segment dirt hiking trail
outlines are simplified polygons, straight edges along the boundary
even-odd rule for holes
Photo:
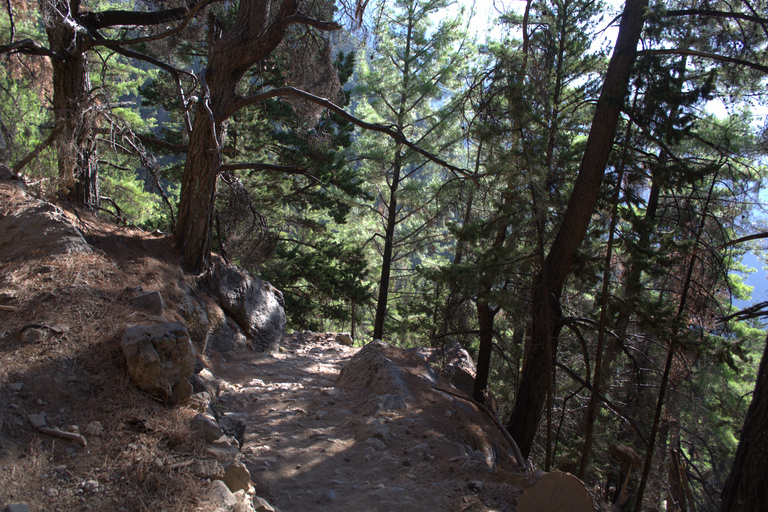
[[[219,403],[225,416],[245,425],[241,453],[258,493],[283,512],[300,511],[470,511],[511,510],[521,490],[510,482],[513,460],[504,452],[504,439],[472,404],[434,389],[451,385],[429,370],[415,354],[389,346],[386,355],[403,370],[401,382],[388,382],[380,377],[368,390],[334,386],[342,368],[361,350],[336,343],[333,338],[313,333],[284,336],[279,354],[245,352],[212,358],[210,366],[220,381]],[[406,382],[405,397],[397,393],[377,394],[376,390],[400,386]]]

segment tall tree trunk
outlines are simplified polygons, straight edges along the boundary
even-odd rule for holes
[[[626,166],[625,162],[629,151],[629,141],[633,132],[633,123],[627,123],[624,139],[625,143],[619,163],[619,168],[612,200],[612,209],[608,242],[606,248],[606,256],[604,261],[603,284],[600,303],[600,317],[598,327],[598,338],[595,353],[595,367],[593,381],[593,385],[587,410],[584,443],[578,476],[581,480],[585,479],[587,466],[592,447],[594,427],[600,403],[598,398],[600,393],[607,385],[609,367],[617,352],[619,343],[615,341],[611,344],[608,354],[604,354],[605,336],[608,326],[608,300],[610,293],[611,265],[613,253],[613,247],[618,219],[618,208]],[[636,92],[633,107],[637,105],[637,94]]]
[[[96,160],[96,145],[94,127],[96,120],[87,60],[81,34],[77,32],[72,16],[79,8],[79,2],[63,0],[43,0],[41,4],[43,15],[47,19],[46,28],[50,49],[61,57],[52,59],[53,75],[53,107],[55,126],[60,129],[56,142],[60,188],[66,191],[67,198],[74,203],[88,205],[99,205],[99,187]]]
[[[669,425],[669,429],[673,431],[668,439],[669,450],[668,487],[667,512],[687,511],[688,509],[683,481],[683,474],[685,470],[681,465],[680,456],[681,446],[680,439],[676,429],[680,428],[676,425]]]
[[[559,299],[548,295],[548,288],[544,282],[544,274],[540,273],[534,282],[532,297],[533,313],[531,325],[531,339],[523,365],[521,378],[512,415],[507,426],[508,431],[517,442],[524,457],[529,456],[543,411],[550,383],[552,362],[547,356],[551,345],[556,349],[556,344],[562,326]]]
[[[476,376],[473,391],[473,398],[481,403],[485,403],[486,390],[488,382],[489,372],[493,342],[493,332],[494,318],[497,312],[494,308],[492,308],[484,298],[478,298],[476,305],[479,328],[479,346]]]
[[[373,339],[383,339],[384,325],[387,307],[394,239],[398,213],[397,196],[400,183],[403,160],[402,146],[398,146],[395,151],[392,167],[392,180],[389,186],[390,191],[387,215],[387,223],[385,229],[385,244],[382,259],[382,268],[379,285],[379,292],[374,323]],[[413,42],[412,36],[415,22],[413,17],[409,17],[407,23],[403,58],[402,81],[399,85],[401,88],[395,124],[401,131],[405,123],[409,83],[412,78],[410,73],[411,67],[411,46]]]
[[[394,235],[397,222],[398,209],[397,204],[397,195],[399,187],[401,170],[401,160],[402,156],[399,147],[395,155],[393,166],[392,182],[389,188],[390,192],[387,214],[387,222],[385,230],[385,243],[382,258],[382,265],[379,288],[373,335],[373,339],[382,339],[384,331],[384,324],[387,306],[394,240]]]
[[[623,13],[616,45],[607,70],[600,98],[597,104],[583,158],[564,217],[544,266],[533,284],[532,301],[532,329],[530,345],[523,367],[521,383],[517,392],[515,406],[508,425],[509,432],[516,441],[525,457],[529,456],[542,414],[557,348],[559,333],[562,327],[559,302],[576,251],[583,241],[596,205],[605,170],[612,147],[621,109],[624,103],[642,29],[647,0],[627,0]]]
[[[679,375],[670,376],[674,360],[679,352],[684,352],[684,347],[680,347],[680,334],[681,326],[684,322],[684,314],[693,280],[693,274],[698,256],[694,253],[689,259],[686,276],[680,295],[680,300],[676,315],[672,322],[673,327],[669,337],[668,353],[663,374],[659,386],[659,390],[652,427],[649,438],[649,444],[638,489],[634,512],[641,512],[643,504],[643,497],[652,465],[653,457],[660,428],[667,389],[671,378],[673,383],[678,383]],[[703,235],[710,206],[718,179],[716,172],[712,179],[706,200],[701,213],[701,221],[694,236],[694,247],[699,247]],[[670,416],[675,419],[675,410],[674,406],[665,416]],[[665,417],[663,426],[667,426],[669,419]]]
[[[476,306],[479,328],[479,346],[476,376],[473,391],[473,396],[479,403],[485,403],[485,398],[493,346],[493,333],[495,317],[500,309],[494,308],[488,303],[487,298],[491,291],[491,285],[486,285],[478,294]],[[506,238],[509,221],[501,221],[495,235],[492,250],[501,250]],[[503,206],[505,210],[512,201],[511,196],[508,190],[504,194]]]
[[[443,307],[440,334],[445,336],[453,326],[457,324],[456,320],[460,317],[459,307],[463,301],[458,283],[453,283],[450,286],[447,298]],[[463,215],[462,228],[468,225],[471,219],[474,199],[474,190],[470,187]],[[465,247],[465,243],[457,238],[455,241],[456,247],[452,265],[458,266],[462,263]],[[480,148],[478,151],[476,169],[475,175],[477,175],[477,168],[479,164]],[[432,340],[434,347],[436,340]],[[479,146],[482,148],[482,141]]]
[[[296,0],[283,0],[273,23],[269,24],[272,2],[268,0],[242,0],[239,5],[235,24],[210,45],[207,67],[201,75],[202,94],[195,111],[195,115],[182,182],[179,212],[175,235],[181,255],[181,264],[186,270],[199,273],[209,268],[214,206],[217,178],[220,172],[221,156],[220,149],[225,139],[226,119],[222,119],[238,99],[237,86],[248,69],[271,54],[283,39],[288,25],[286,19],[296,13]]]
[[[768,460],[768,339],[767,337],[751,402],[746,415],[733,465],[722,492],[720,512],[758,512],[768,510],[768,472],[765,465]]]
[[[221,155],[216,149],[222,142],[221,125],[218,126],[214,135],[214,126],[203,105],[197,105],[187,158],[183,175],[177,225],[175,234],[183,263],[186,268],[198,274],[209,266],[213,227],[214,203]]]
[[[642,280],[643,271],[648,266],[646,259],[653,257],[652,238],[656,228],[661,190],[663,180],[661,170],[670,159],[670,155],[666,147],[659,151],[657,166],[653,166],[650,177],[651,181],[643,221],[637,225],[637,249],[630,253],[623,290],[622,306],[618,313],[616,321],[616,332],[617,340],[612,343],[606,359],[606,363],[614,359],[626,337],[632,317],[644,292]],[[645,385],[645,373],[637,366],[633,384],[631,379],[625,379],[630,383],[626,390],[627,395],[625,399],[628,414],[637,421],[653,422],[650,414],[654,409],[649,402],[650,398]],[[679,120],[681,108],[679,104],[672,104],[663,130],[672,130]],[[687,57],[683,56],[678,65],[679,72],[676,89],[677,94],[681,94],[686,72]],[[639,491],[640,498],[644,492],[646,476],[641,476]],[[649,350],[641,350],[642,353],[649,353]],[[678,416],[672,413],[673,418]],[[662,423],[661,430],[665,427]]]

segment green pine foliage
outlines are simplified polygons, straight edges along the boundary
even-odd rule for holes
[[[309,88],[367,122],[384,124],[438,157],[467,169],[464,175],[453,174],[380,133],[358,130],[344,117],[299,100],[273,98],[235,112],[228,122],[223,164],[264,164],[222,172],[216,199],[214,249],[272,282],[284,293],[289,329],[348,330],[364,342],[374,329],[377,292],[387,280],[385,337],[404,346],[460,344],[478,357],[481,333],[493,344],[487,386],[503,418],[509,414],[518,388],[531,318],[530,292],[569,205],[607,60],[595,41],[612,14],[603,3],[584,0],[535,0],[526,19],[520,10],[501,15],[497,35],[478,48],[468,36],[463,16],[449,0],[398,0],[370,6],[371,33],[360,52],[346,44],[342,50],[314,28],[292,26],[282,46],[248,72],[237,93],[244,97],[286,85]],[[623,443],[644,456],[654,422],[667,355],[673,351],[643,507],[654,510],[663,500],[671,504],[670,450],[678,451],[698,510],[715,510],[738,440],[764,341],[761,320],[722,320],[735,312],[731,299],[749,297],[740,260],[746,250],[760,250],[762,242],[732,245],[730,241],[765,229],[755,212],[765,180],[765,124],[753,106],[765,102],[766,60],[765,2],[709,2],[706,9],[679,0],[651,6],[628,97],[587,236],[576,253],[562,297],[562,324],[551,398],[532,457],[536,464],[576,472],[580,470],[599,340],[603,339],[599,407],[583,480],[606,502],[614,501],[620,487],[616,446]],[[186,105],[180,105],[176,81],[166,73],[100,45],[88,50],[102,200],[98,212],[123,223],[171,231],[189,136],[185,117],[204,97],[197,81],[182,73]],[[2,156],[12,167],[45,140],[52,131],[51,68],[41,56],[0,54],[0,128],[8,148]],[[173,37],[135,45],[133,50],[197,73],[218,29],[232,26],[235,9],[215,2]],[[54,195],[58,178],[56,148],[51,144],[21,171],[40,194]],[[46,40],[38,5],[14,2],[15,39]],[[156,3],[87,2],[81,9],[151,9]],[[166,29],[121,27],[102,33],[126,39]],[[333,5],[317,1],[307,8],[329,20]],[[723,100],[730,112],[719,117],[707,112],[713,99]],[[492,332],[480,333],[483,307],[493,312]],[[0,16],[0,34],[10,33],[9,19]],[[137,135],[164,140],[166,144],[141,143]],[[631,477],[630,496],[638,489],[638,477]]]
[[[477,166],[477,185],[468,184],[456,191],[458,206],[449,227],[455,245],[454,258],[429,276],[441,286],[448,286],[451,299],[442,311],[446,320],[454,316],[454,304],[471,304],[481,299],[498,311],[494,328],[497,345],[510,348],[501,354],[507,358],[493,359],[491,374],[504,375],[514,385],[520,362],[519,342],[509,343],[514,333],[525,332],[529,281],[542,260],[540,243],[548,244],[577,168],[590,109],[587,99],[596,92],[592,73],[599,71],[600,55],[589,53],[591,28],[600,5],[587,2],[564,2],[555,4],[535,3],[531,18],[537,22],[529,41],[529,52],[525,55],[513,29],[521,23],[520,15],[507,15],[502,20],[510,30],[501,41],[490,41],[484,49],[485,61],[477,73],[479,81],[473,94],[469,137]],[[461,341],[469,348],[476,347],[476,339],[468,339],[462,332],[478,328],[475,320],[469,319],[470,328],[442,322],[440,335]],[[509,396],[510,392],[495,379],[491,379],[496,394]]]
[[[459,93],[473,46],[464,32],[463,15],[443,16],[452,3],[442,0],[404,0],[393,3],[382,2],[376,6],[377,21],[373,43],[361,56],[355,93],[355,115],[367,121],[391,126],[424,149],[451,161],[461,160],[464,150],[461,146],[461,97]],[[357,210],[356,217],[371,216],[376,227],[369,235],[368,253],[379,280],[377,311],[387,336],[404,343],[407,339],[418,339],[418,334],[411,331],[409,318],[414,307],[420,309],[419,277],[415,269],[447,256],[443,225],[450,214],[449,201],[443,195],[458,179],[417,153],[375,133],[362,133],[355,141],[353,149],[361,172],[366,176],[369,192],[376,201]]]
[[[0,54],[0,127],[6,146],[5,153],[1,157],[11,168],[47,139],[52,122],[52,116],[49,108],[51,71],[50,64],[40,57],[30,58],[17,54]],[[43,27],[36,18],[37,14],[33,4],[20,3],[13,5],[15,40],[44,39]],[[55,153],[49,150],[44,151],[23,170],[24,175],[29,177],[30,181],[35,182],[35,188],[47,195],[50,191],[49,183],[55,178]],[[0,34],[3,34],[3,44],[11,33],[10,18],[6,16],[0,16]]]
[[[354,202],[369,199],[358,170],[349,163],[346,149],[352,144],[354,128],[349,121],[335,113],[322,112],[318,117],[299,117],[294,105],[278,98],[235,113],[228,129],[228,138],[238,150],[237,160],[254,161],[285,166],[281,169],[251,170],[238,173],[238,181],[247,193],[223,184],[217,208],[220,219],[218,229],[224,249],[233,261],[252,269],[268,279],[284,293],[289,328],[350,330],[352,310],[366,306],[370,300],[369,284],[365,281],[367,263],[354,243],[341,236]],[[250,92],[281,83],[285,80],[277,60],[266,64],[252,79]],[[351,78],[355,67],[354,53],[338,52],[333,64],[342,85]],[[347,106],[350,101],[349,93],[344,92],[339,106]]]

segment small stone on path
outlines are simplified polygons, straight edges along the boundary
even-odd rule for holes
[[[236,492],[240,490],[247,490],[251,480],[249,471],[243,463],[238,461],[232,461],[224,464],[224,472],[225,474],[223,480],[232,493]]]
[[[101,422],[97,421],[92,421],[85,427],[85,433],[88,435],[100,437],[104,432],[104,428]]]
[[[81,487],[84,492],[97,493],[99,492],[99,484],[98,480],[91,479],[81,483],[80,487]]]

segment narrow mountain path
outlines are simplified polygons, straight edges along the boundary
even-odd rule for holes
[[[284,337],[279,354],[239,353],[211,361],[214,372],[221,381],[220,403],[226,416],[245,425],[241,455],[259,494],[283,512],[340,511],[512,511],[520,489],[505,483],[496,483],[491,466],[496,455],[484,435],[462,417],[471,406],[442,393],[434,393],[439,399],[398,401],[396,395],[372,395],[371,390],[339,388],[333,386],[341,369],[359,349],[337,344],[332,335],[306,333]]]

